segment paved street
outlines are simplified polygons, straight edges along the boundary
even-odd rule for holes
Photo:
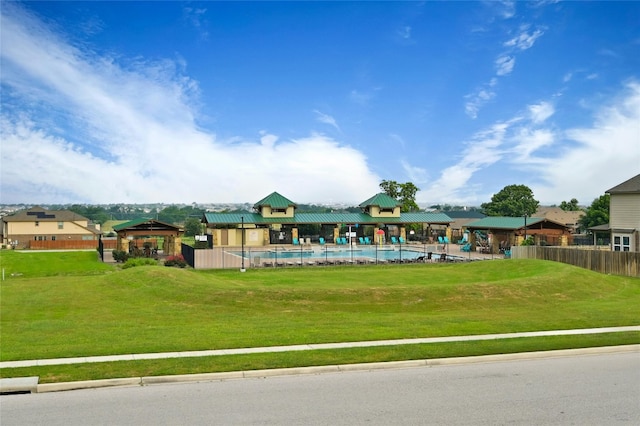
[[[0,419],[3,426],[20,425],[170,425],[262,424],[281,425],[388,425],[392,424],[477,425],[515,424],[520,425],[585,425],[640,424],[640,355],[636,352],[412,368],[407,369],[349,372],[194,383],[185,383],[21,395],[0,396]]]

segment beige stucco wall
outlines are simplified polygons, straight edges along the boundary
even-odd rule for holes
[[[7,235],[84,235],[93,235],[93,233],[83,228],[88,226],[87,221],[73,222],[63,222],[62,229],[58,229],[58,222],[40,221],[36,227],[36,222],[7,222]]]
[[[261,215],[266,218],[283,218],[288,217],[286,218],[294,217],[295,210],[296,209],[292,206],[287,207],[286,212],[282,213],[277,212],[273,212],[270,206],[263,206],[261,209]]]
[[[377,206],[370,206],[369,210],[370,216],[376,218],[381,217],[379,218],[392,217],[400,217],[400,207],[396,207],[393,212],[381,212],[379,207]]]
[[[222,236],[222,232],[227,233],[227,242],[224,246],[242,246],[242,229],[213,229],[209,231],[213,237],[213,243],[214,247],[223,245],[224,238]],[[245,234],[245,239],[244,244],[247,246],[263,246],[268,244],[269,240],[269,229],[250,228],[244,230]]]

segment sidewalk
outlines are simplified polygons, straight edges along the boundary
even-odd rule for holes
[[[489,340],[548,336],[596,334],[622,332],[640,331],[640,326],[626,326],[622,327],[612,327],[566,330],[539,331],[531,332],[462,336],[455,336],[409,339],[332,343],[246,348],[196,351],[135,354],[65,358],[33,360],[11,361],[0,362],[0,369],[25,367],[59,365],[123,361],[131,361],[159,359],[199,357],[283,352],[366,347],[404,345]]]

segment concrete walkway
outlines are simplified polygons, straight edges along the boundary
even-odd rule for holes
[[[301,351],[331,349],[419,344],[491,340],[530,337],[598,334],[607,333],[640,331],[640,326],[626,326],[622,327],[613,327],[582,329],[542,331],[514,333],[465,336],[456,336],[425,338],[370,341],[297,345],[214,350],[156,353],[66,358],[15,361],[0,362],[0,369],[26,367],[89,363],[177,358],[201,357],[231,355]]]

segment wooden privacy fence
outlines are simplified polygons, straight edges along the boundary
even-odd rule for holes
[[[59,240],[51,241],[49,240],[45,241],[31,240],[29,243],[29,249],[36,250],[79,250],[98,249],[98,240]]]
[[[601,273],[607,274],[640,277],[640,252],[622,252],[598,250],[588,250],[569,247],[522,246],[514,246],[511,250],[511,256],[512,258],[549,260],[569,264]]]

